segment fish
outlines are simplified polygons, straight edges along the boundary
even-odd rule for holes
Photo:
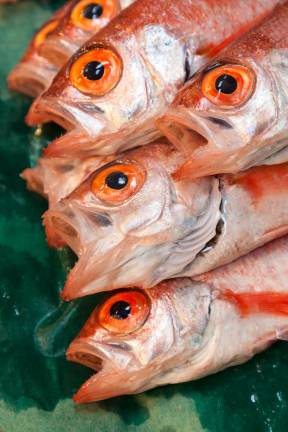
[[[94,34],[107,24],[111,20],[125,7],[132,3],[133,0],[70,0],[65,3],[36,33],[28,47],[26,52],[21,60],[11,72],[8,77],[8,84],[10,89],[16,91],[26,94],[34,98],[38,96],[49,87],[57,73],[79,47]]]
[[[32,126],[52,121],[66,129],[67,133],[52,142],[44,152],[47,157],[72,157],[81,159],[92,156],[112,154],[149,143],[159,138],[161,134],[155,124],[155,117],[160,115],[173,100],[181,86],[211,57],[228,42],[253,26],[270,13],[281,0],[246,0],[245,3],[234,0],[178,0],[177,4],[171,0],[137,0],[82,46],[71,58],[58,74],[48,90],[35,100],[26,118],[27,125]]]
[[[174,173],[175,178],[183,179],[223,173],[235,173],[257,165],[288,162],[288,38],[286,30],[288,25],[288,2],[280,6],[258,26],[238,39],[225,49],[209,63],[183,87],[166,113],[157,120],[157,124],[163,134],[175,145],[185,153],[188,161]]]
[[[80,258],[68,276],[62,295],[64,301],[102,291],[136,286],[149,289],[164,279],[200,274],[230,261],[275,238],[288,232],[288,164],[252,168],[247,172],[234,175],[212,176],[176,182],[171,174],[185,161],[184,155],[163,138],[152,144],[125,152],[88,175],[85,181],[68,195],[50,207],[44,215],[44,224],[49,227],[49,236],[56,235]]]
[[[197,280],[189,278],[180,278],[162,282],[157,286],[148,290],[136,289],[123,289],[111,295],[94,310],[78,336],[71,342],[66,354],[68,360],[85,365],[94,371],[93,375],[85,382],[74,396],[75,403],[89,403],[123,395],[139,393],[160,386],[195,380],[245,362],[278,340],[287,340],[288,322],[287,258],[288,252],[288,236],[270,243],[227,265],[202,276]]]

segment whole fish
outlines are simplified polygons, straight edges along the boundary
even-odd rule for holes
[[[125,7],[132,3],[133,0],[70,0],[49,19],[34,36],[24,56],[12,71],[8,78],[8,82],[10,89],[21,92],[33,97],[37,96],[47,89],[60,68],[64,65],[74,52],[89,38],[103,27],[121,11]]]
[[[205,61],[230,40],[252,27],[271,11],[282,0],[247,0],[243,3],[236,0],[178,0],[175,4],[175,0],[138,0],[126,9],[120,15],[86,43],[82,47],[63,68],[53,82],[51,86],[33,105],[27,117],[27,124],[34,125],[52,120],[70,131],[53,142],[46,151],[46,155],[54,156],[82,158],[90,155],[111,154],[148,143],[160,136],[154,124],[154,119],[171,103],[180,87],[194,74]]]
[[[288,37],[287,33],[288,21],[288,2],[278,8],[260,25],[242,37],[225,50],[189,82],[177,96],[171,108],[158,122],[160,129],[177,147],[182,149],[188,157],[188,162],[175,173],[176,178],[196,177],[226,172],[237,172],[255,165],[287,162],[288,158]]]
[[[67,359],[82,364],[97,371],[80,389],[73,398],[78,403],[97,401],[121,395],[137,393],[159,386],[194,380],[247,361],[258,352],[263,350],[278,339],[287,339],[288,323],[287,257],[288,253],[288,237],[271,243],[228,265],[201,277],[201,282],[186,278],[167,281],[149,290],[123,290],[111,296],[94,311],[76,339],[72,342],[67,352]]]
[[[62,297],[67,300],[105,290],[134,286],[149,288],[161,281],[172,277],[191,276],[207,271],[230,261],[275,238],[288,232],[288,164],[258,168],[239,175],[225,175],[176,182],[171,175],[184,161],[183,154],[170,144],[163,141],[119,154],[117,159],[97,169],[75,190],[47,211],[44,218],[49,237],[58,236],[78,255],[79,260],[69,275]]]

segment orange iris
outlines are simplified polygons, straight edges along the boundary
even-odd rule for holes
[[[34,41],[34,45],[36,49],[37,48],[44,42],[48,35],[49,35],[55,30],[58,25],[58,20],[53,20],[55,21],[51,21],[45,25],[43,27],[38,33],[35,37]]]
[[[72,10],[71,15],[71,19],[74,25],[88,31],[96,31],[102,27],[119,13],[119,4],[117,0],[99,0],[95,1],[91,0],[80,0]]]
[[[146,174],[143,168],[134,162],[126,163],[116,163],[105,167],[100,170],[92,180],[91,187],[92,192],[101,200],[106,202],[118,204],[123,202],[138,192],[142,186],[146,178]]]
[[[70,74],[70,80],[73,86],[82,92],[90,95],[101,96],[113,89],[117,84],[120,79],[122,72],[122,60],[115,52],[109,49],[99,47],[85,53],[75,60],[71,67]]]
[[[147,319],[150,312],[151,306],[150,301],[146,294],[137,290],[128,290],[116,294],[111,297],[102,305],[98,311],[98,323],[107,330],[113,333],[129,334],[139,329]]]
[[[203,95],[214,104],[220,106],[229,108],[229,107],[243,104],[249,99],[254,89],[256,80],[253,71],[244,66],[230,64],[232,65],[224,65],[213,69],[205,75],[202,81],[201,88]]]

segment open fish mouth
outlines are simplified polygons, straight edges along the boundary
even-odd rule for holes
[[[66,356],[67,360],[73,362],[78,363],[89,368],[98,373],[103,369],[103,365],[104,361],[103,357],[100,352],[95,351],[95,353],[91,352],[94,349],[90,345],[84,346],[86,345],[76,341],[71,344],[67,351]]]
[[[177,110],[172,108],[167,113],[157,120],[156,124],[163,134],[187,157],[187,161],[173,173],[173,177],[176,181],[181,180],[203,177],[220,173],[231,172],[227,167],[229,167],[230,159],[230,150],[233,155],[233,148],[242,147],[243,143],[241,138],[230,123],[218,116],[198,115],[190,111],[178,107]]]
[[[44,221],[46,237],[49,245],[55,248],[62,247],[63,245],[67,245],[72,249],[74,253],[79,254],[79,236],[76,228],[71,224],[70,219],[65,217],[65,215],[60,212],[48,211],[44,214]]]
[[[175,112],[172,110],[157,120],[157,125],[167,138],[181,151],[188,155],[189,158],[200,146],[200,148],[208,144],[209,140],[207,131],[203,123],[199,122],[197,117],[194,118],[193,127],[191,127],[191,123],[192,119],[185,112],[181,113],[179,108],[179,111]]]
[[[39,61],[35,61],[30,63],[24,61],[16,66],[11,72],[8,77],[8,85],[11,90],[26,94],[26,95],[34,98],[38,96],[49,87],[57,71],[55,67],[43,59],[39,59]]]
[[[80,148],[82,157],[87,150],[87,156],[89,156],[91,148],[95,147],[95,140],[97,137],[97,148],[101,148],[102,143],[111,143],[111,139],[110,135],[106,136],[103,132],[106,128],[106,121],[102,112],[92,105],[87,103],[77,106],[77,104],[72,105],[52,95],[45,94],[35,100],[30,109],[26,117],[26,122],[29,126],[33,126],[45,123],[52,122],[62,127],[66,132],[60,137],[51,142],[44,152],[45,156],[52,157],[70,157],[75,154],[76,158]],[[93,125],[93,133],[91,136],[89,126]],[[99,140],[98,135],[100,132],[103,137]],[[91,112],[92,111],[93,116],[91,119]]]
[[[106,353],[106,347],[102,348],[100,343],[97,347],[88,341],[81,341],[81,338],[72,342],[67,351],[66,356],[67,360],[78,363],[91,369],[96,372],[83,384],[74,396],[73,399],[76,403],[88,403],[106,399],[122,393],[127,385],[127,372],[116,366]]]
[[[53,122],[57,124],[67,131],[72,130],[75,126],[75,119],[66,108],[64,104],[52,97],[47,96],[45,97],[41,97],[35,100],[30,109],[26,117],[26,122],[29,126],[33,126],[44,123]]]

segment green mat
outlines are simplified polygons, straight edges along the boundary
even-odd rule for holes
[[[0,299],[0,432],[67,432],[72,431],[127,432],[196,432],[200,431],[223,432],[263,432],[287,432],[288,368],[288,344],[279,343],[247,364],[194,383],[164,387],[138,396],[124,397],[86,406],[74,406],[70,396],[91,373],[88,369],[66,362],[64,354],[68,343],[78,331],[99,299],[92,297],[68,304],[61,303],[58,295],[67,271],[74,259],[68,251],[56,252],[47,247],[41,223],[41,215],[46,209],[46,201],[26,191],[24,183],[19,177],[19,173],[33,162],[40,149],[55,132],[47,126],[43,138],[36,138],[31,130],[24,125],[23,118],[31,102],[25,97],[9,93],[6,87],[5,78],[8,72],[17,61],[36,28],[60,5],[61,1],[22,1],[18,5],[0,6]]]

